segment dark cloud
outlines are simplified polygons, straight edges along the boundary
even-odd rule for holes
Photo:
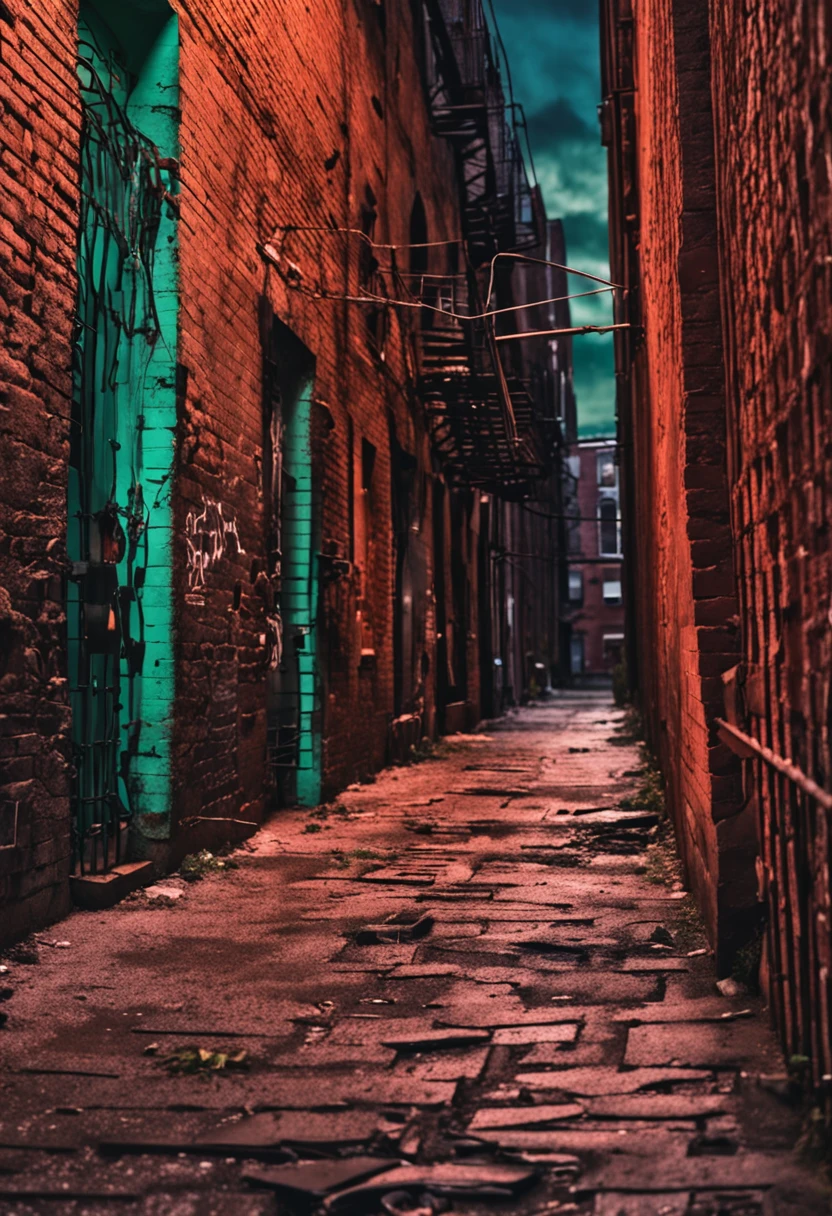
[[[607,259],[609,250],[608,239],[608,227],[606,217],[599,213],[586,211],[569,214],[563,219],[568,250],[578,250],[594,259]]]
[[[598,24],[598,6],[590,0],[514,0],[513,11],[519,16],[531,18],[541,18],[552,23],[569,22],[592,27]],[[507,6],[503,3],[499,3],[495,6],[500,17],[500,9]],[[529,32],[533,37],[533,31]]]
[[[576,339],[575,348],[574,378],[579,411],[579,432],[584,437],[595,434],[613,434],[615,427],[615,391],[612,334],[594,336],[589,334]]]
[[[557,97],[542,108],[527,117],[529,135],[534,149],[553,150],[565,142],[572,142],[597,144],[599,140],[597,127],[591,127],[575,109],[567,98]]]
[[[550,215],[564,218],[569,265],[605,276],[608,257],[606,210],[606,154],[600,143],[596,107],[601,95],[597,0],[492,0],[512,69],[514,95],[526,110],[537,173]],[[614,425],[614,381],[611,334],[580,336],[574,343],[574,370],[581,434],[613,433]],[[579,323],[609,324],[609,297],[597,296],[573,301],[573,319]]]

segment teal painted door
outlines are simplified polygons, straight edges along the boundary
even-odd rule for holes
[[[128,826],[149,837],[167,835],[170,810],[170,722],[173,688],[170,483],[176,415],[177,272],[176,233],[178,26],[170,11],[136,14],[128,5],[106,4],[106,23],[95,6],[82,5],[79,21],[79,67],[82,119],[77,323],[68,497],[67,548],[72,565],[67,597],[68,653],[74,760],[73,818],[75,865],[82,872],[103,870],[124,857]]]
[[[315,359],[304,345],[264,305],[263,331],[264,361],[264,497],[268,510],[267,543],[270,655],[267,683],[267,712],[270,760],[273,766],[279,802],[313,807],[320,802],[322,769],[317,625],[319,584],[317,526],[311,445],[311,415]]]

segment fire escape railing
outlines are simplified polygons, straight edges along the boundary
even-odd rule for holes
[[[544,239],[517,131],[518,107],[506,100],[493,40],[481,3],[463,5],[460,0],[426,0],[431,36],[428,92],[433,131],[449,141],[456,155],[462,187],[462,222],[469,264],[451,288],[456,313],[464,312],[471,321],[437,317],[422,332],[420,386],[437,452],[452,477],[508,497],[524,497],[531,482],[547,473],[547,456],[533,401],[526,385],[507,371],[499,355],[492,320],[484,317],[484,275],[496,254],[540,247]]]

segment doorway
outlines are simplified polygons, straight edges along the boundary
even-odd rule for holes
[[[169,491],[176,423],[178,114],[177,105],[179,42],[177,19],[166,3],[120,4],[83,0],[79,15],[78,71],[81,109],[77,324],[74,351],[67,512],[67,550],[70,563],[66,609],[74,777],[71,795],[74,869],[81,874],[102,872],[125,859],[129,826],[140,821],[142,836],[164,840],[170,833],[171,789],[169,726],[173,711],[172,522]]]
[[[319,584],[316,556],[318,549],[319,514],[313,488],[311,437],[311,411],[315,366],[314,357],[292,331],[275,317],[267,301],[261,305],[261,334],[264,362],[263,422],[263,481],[265,527],[268,663],[266,687],[268,755],[278,805],[316,806],[320,800],[322,761],[317,646],[317,623]]]

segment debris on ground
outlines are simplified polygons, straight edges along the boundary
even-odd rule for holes
[[[143,892],[146,898],[152,900],[167,901],[172,903],[178,901],[184,893],[183,889],[170,885],[154,884],[145,888]]]
[[[205,848],[196,853],[186,856],[181,864],[179,872],[182,878],[189,882],[197,881],[210,874],[237,868],[237,862],[230,858],[217,856]]]
[[[206,1074],[231,1069],[248,1067],[248,1054],[245,1049],[232,1053],[212,1050],[195,1046],[187,1046],[174,1050],[160,1061],[171,1075],[183,1075]]]

